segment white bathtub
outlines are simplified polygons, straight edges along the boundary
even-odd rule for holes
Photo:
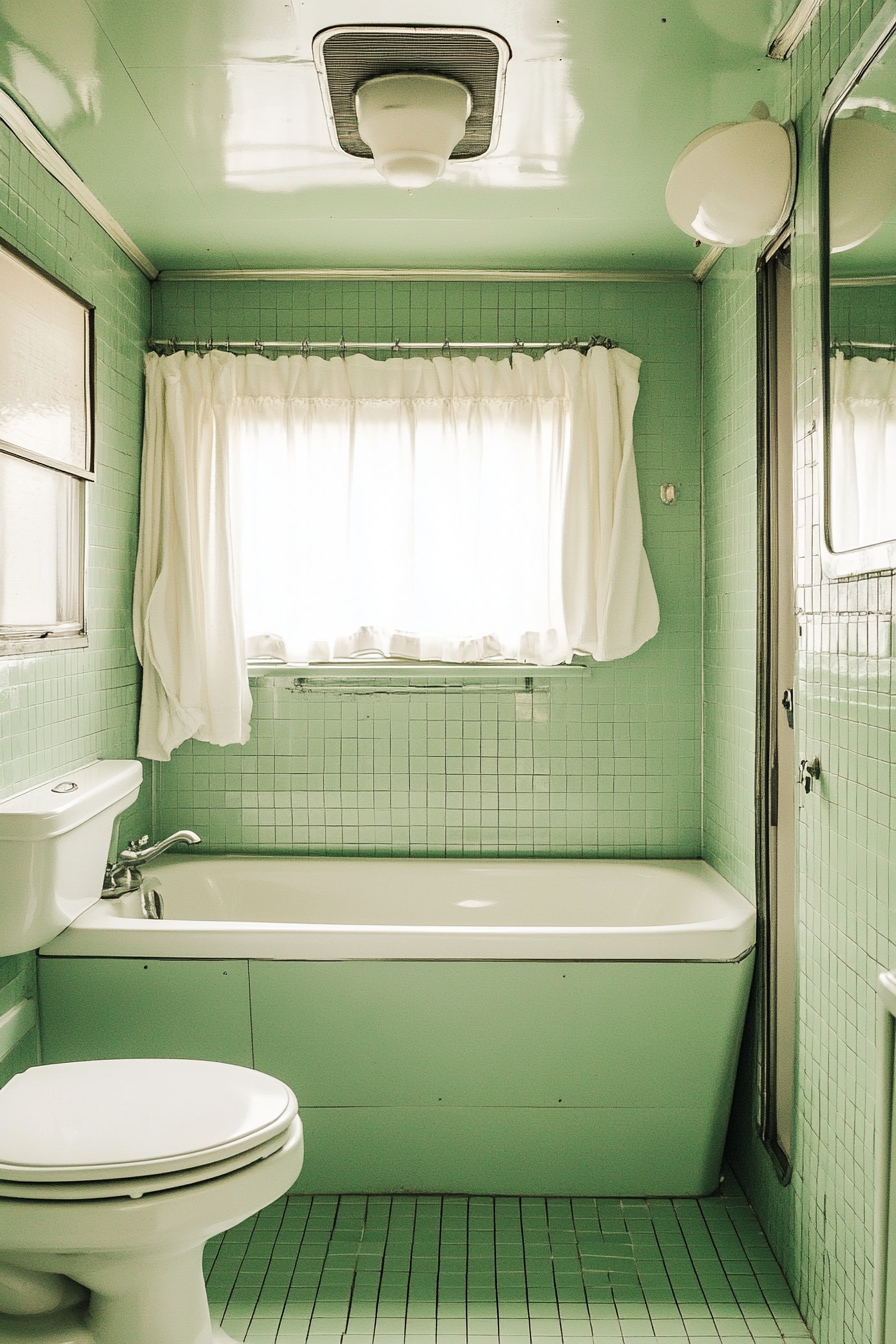
[[[363,859],[166,856],[145,870],[145,888],[159,891],[165,911],[162,921],[144,918],[137,895],[97,903],[42,951],[49,956],[243,957],[282,960],[389,959],[639,960],[734,961],[744,956],[755,942],[755,909],[704,861]]]
[[[44,1060],[158,1055],[216,1059],[258,1067],[289,1082],[299,1099],[306,1135],[306,1161],[298,1189],[319,1192],[398,1192],[638,1196],[706,1194],[717,1185],[753,962],[753,907],[701,861],[408,860],[319,858],[168,857],[146,870],[147,884],[163,896],[165,918],[143,918],[136,898],[98,902],[40,952],[38,970]]]

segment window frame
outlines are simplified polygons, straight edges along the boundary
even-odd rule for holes
[[[85,647],[88,643],[86,605],[87,593],[86,570],[87,546],[87,484],[96,480],[95,459],[95,306],[4,239],[0,238],[0,254],[6,254],[77,304],[83,312],[83,372],[85,436],[83,466],[57,461],[29,449],[0,438],[0,455],[31,464],[43,470],[63,475],[78,483],[79,542],[75,559],[79,614],[77,621],[59,622],[45,629],[35,625],[0,625],[0,657]]]

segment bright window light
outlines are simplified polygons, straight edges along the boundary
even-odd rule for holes
[[[284,417],[281,407],[255,401],[245,407],[240,440],[241,485],[235,495],[241,550],[244,625],[249,654],[304,662],[346,658],[363,654],[457,661],[545,656],[560,662],[567,654],[562,612],[563,527],[569,456],[569,424],[563,400],[524,398],[421,403],[386,401],[292,404]]]

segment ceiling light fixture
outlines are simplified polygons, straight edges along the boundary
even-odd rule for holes
[[[757,102],[747,122],[722,124],[705,131],[687,146],[674,165],[666,189],[666,207],[674,223],[693,238],[716,245],[739,246],[758,238],[775,235],[789,216],[796,188],[796,139],[792,126],[771,121],[766,105]]]
[[[376,168],[388,184],[414,190],[429,185],[444,173],[450,155],[464,135],[472,107],[470,91],[458,80],[430,74],[397,73],[384,75],[365,82],[355,92],[355,102],[359,134],[372,151]]]
[[[384,178],[395,186],[414,188],[426,185],[442,175],[448,162],[471,163],[495,148],[500,130],[507,64],[512,54],[506,40],[489,30],[432,25],[370,25],[327,28],[316,35],[312,48],[334,150],[357,159],[373,160]]]

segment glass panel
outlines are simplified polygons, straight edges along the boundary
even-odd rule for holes
[[[859,573],[896,564],[896,258],[896,44],[890,40],[840,102],[829,129],[827,146],[829,239],[830,243],[827,494],[827,540],[831,552],[853,554],[837,567],[836,573]]]
[[[89,469],[90,390],[87,369],[87,311],[84,305],[7,250],[0,248],[0,439],[10,445],[80,469]]]
[[[0,633],[56,630],[62,626],[80,630],[83,624],[82,583],[82,533],[84,481],[0,452]]]

